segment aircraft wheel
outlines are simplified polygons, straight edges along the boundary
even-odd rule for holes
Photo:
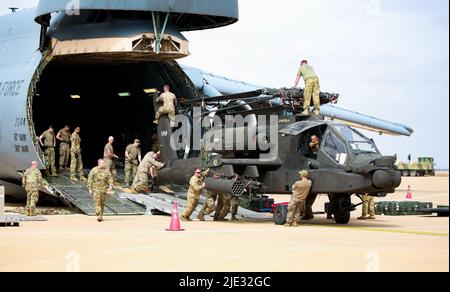
[[[275,224],[278,225],[283,225],[286,223],[288,210],[287,206],[283,205],[280,205],[276,207],[273,214],[273,219]]]
[[[334,218],[336,223],[342,225],[348,224],[350,220],[351,216],[351,210],[350,212],[351,204],[351,200],[350,196],[335,195],[337,196],[333,196],[334,214]]]

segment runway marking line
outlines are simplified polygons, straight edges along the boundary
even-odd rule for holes
[[[403,230],[396,229],[376,228],[365,227],[349,226],[342,226],[322,225],[305,224],[302,226],[315,227],[329,227],[337,229],[349,229],[365,231],[377,232],[392,233],[396,233],[414,235],[423,235],[439,237],[448,237],[449,235],[448,233],[430,232],[423,231]]]

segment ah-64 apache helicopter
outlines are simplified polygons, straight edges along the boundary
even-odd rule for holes
[[[177,153],[169,146],[174,144],[167,117],[163,117],[159,129],[162,156],[167,166],[159,175],[162,184],[175,184],[184,185],[195,167],[208,168],[222,179],[207,178],[206,189],[217,192],[226,193],[245,198],[254,206],[273,201],[267,199],[266,194],[291,194],[293,184],[298,178],[298,170],[308,170],[313,184],[311,192],[307,200],[306,220],[312,218],[312,206],[318,194],[328,194],[330,198],[329,215],[333,215],[337,224],[347,224],[350,219],[350,214],[356,207],[351,201],[351,196],[366,194],[373,196],[382,197],[394,192],[401,182],[401,175],[394,164],[395,157],[382,155],[373,141],[349,125],[331,120],[325,120],[324,116],[305,116],[299,113],[303,110],[303,89],[289,89],[275,90],[267,89],[232,95],[181,101],[181,111],[189,114],[191,121],[197,118],[191,113],[193,104],[203,104],[204,110],[201,114],[202,119],[220,121],[226,124],[226,119],[238,115],[245,115],[247,124],[239,127],[216,127],[213,122],[201,123],[213,126],[204,133],[203,147],[202,155],[193,158],[183,157],[183,153]],[[321,105],[336,103],[339,95],[321,92]],[[319,137],[320,147],[318,153],[313,153],[309,146],[312,136]],[[281,216],[277,223],[283,223],[285,213],[282,206],[276,212],[275,216]],[[256,120],[256,114],[266,120],[267,127],[261,127]],[[250,148],[251,142],[258,140],[258,136],[262,137],[265,148],[259,144]],[[230,134],[235,138],[228,141],[222,138]],[[271,116],[276,118],[277,125],[270,122]],[[275,137],[269,134],[276,128]],[[240,148],[236,145],[246,146]]]

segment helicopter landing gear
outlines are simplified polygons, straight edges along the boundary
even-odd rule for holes
[[[344,225],[349,223],[351,215],[351,212],[355,210],[355,206],[351,203],[351,195],[334,194],[329,198],[331,199],[330,203],[332,212],[334,216],[335,221],[337,224]]]

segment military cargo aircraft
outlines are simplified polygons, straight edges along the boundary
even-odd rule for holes
[[[401,182],[391,157],[382,156],[373,141],[349,126],[354,126],[386,134],[410,136],[413,132],[411,128],[333,106],[339,95],[322,93],[322,117],[299,117],[298,109],[302,106],[302,91],[297,89],[270,89],[223,77],[194,68],[180,65],[176,60],[189,55],[189,42],[181,32],[216,28],[238,22],[238,0],[110,1],[102,0],[90,1],[42,0],[36,9],[23,10],[0,17],[0,183],[5,185],[8,196],[23,198],[24,192],[20,185],[21,174],[34,159],[45,169],[43,153],[36,139],[51,124],[62,128],[64,124],[81,125],[84,164],[89,169],[103,152],[107,137],[111,135],[116,137],[115,149],[122,149],[137,136],[141,139],[144,152],[151,149],[152,137],[157,132],[166,168],[160,172],[161,183],[183,185],[195,167],[205,166],[205,158],[189,144],[184,153],[178,153],[169,146],[172,131],[165,116],[157,128],[153,124],[155,110],[154,89],[169,83],[174,93],[181,99],[179,111],[193,122],[195,118],[192,108],[204,104],[202,119],[237,114],[250,117],[251,127],[258,127],[256,115],[275,115],[279,116],[278,149],[276,157],[269,162],[260,159],[261,151],[228,152],[212,151],[208,159],[209,167],[222,176],[221,180],[208,182],[210,189],[261,199],[263,194],[289,193],[300,169],[309,169],[314,183],[311,198],[320,193],[330,194],[337,223],[346,223],[353,207],[350,203],[350,195],[368,193],[378,197],[392,192]],[[313,133],[321,139],[321,149],[315,158],[308,153],[305,144]]]

